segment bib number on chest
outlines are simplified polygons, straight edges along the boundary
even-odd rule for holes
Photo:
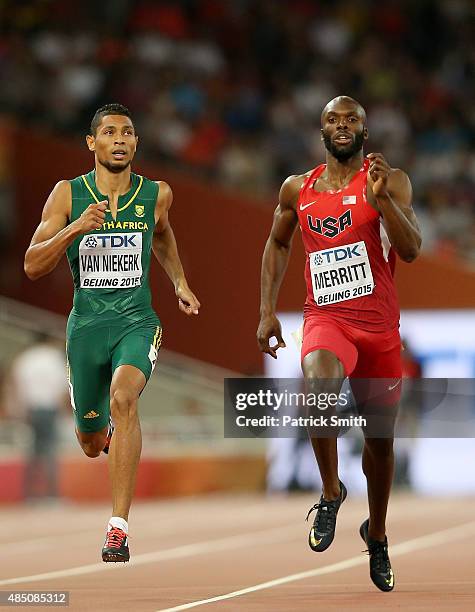
[[[318,306],[336,303],[372,294],[375,287],[369,259],[364,241],[354,243],[314,252],[309,254],[310,271],[311,275],[314,299]]]
[[[97,235],[85,235],[80,242],[79,249],[80,284],[81,288],[112,288],[123,289],[140,286],[142,277],[142,233],[121,233]]]

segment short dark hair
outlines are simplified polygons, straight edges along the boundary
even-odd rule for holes
[[[91,122],[90,127],[90,134],[96,137],[97,129],[101,122],[103,117],[107,115],[123,115],[128,117],[132,120],[130,112],[128,108],[121,104],[117,103],[111,103],[103,106],[96,110]]]

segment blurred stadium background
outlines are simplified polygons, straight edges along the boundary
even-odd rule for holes
[[[280,183],[290,174],[312,168],[325,158],[319,135],[319,115],[324,104],[338,93],[352,95],[367,108],[370,138],[366,151],[382,151],[392,165],[406,169],[414,185],[415,208],[423,231],[423,255],[411,266],[399,262],[396,275],[402,310],[402,333],[411,350],[412,372],[418,375],[475,378],[475,32],[471,0],[380,1],[358,0],[273,0],[91,1],[38,0],[0,3],[0,108],[0,373],[4,383],[0,414],[0,501],[23,501],[25,464],[31,449],[31,430],[26,417],[19,418],[8,384],[12,362],[38,332],[46,332],[61,345],[73,290],[66,261],[51,275],[32,284],[23,274],[23,257],[47,196],[56,181],[88,171],[93,163],[84,141],[93,112],[101,105],[115,100],[130,107],[141,140],[134,168],[152,178],[168,180],[176,194],[171,219],[190,283],[203,304],[199,318],[193,321],[179,315],[171,285],[158,265],[152,270],[155,305],[164,326],[164,345],[158,366],[142,400],[144,446],[137,489],[138,498],[185,495],[222,491],[265,491],[266,484],[275,489],[319,487],[308,448],[269,449],[264,441],[223,439],[222,377],[270,373],[255,343],[258,318],[260,261]],[[423,492],[475,491],[475,478],[460,474],[474,450],[473,440],[413,440],[402,453],[411,463],[400,484]],[[75,442],[71,414],[65,408],[59,419],[60,445],[58,453],[59,496],[72,500],[108,500],[106,458],[89,461]],[[297,237],[278,307],[286,319],[286,335],[297,327],[304,298],[303,252]],[[298,372],[298,353],[290,347],[278,358],[282,376]],[[357,461],[348,449],[347,477],[362,485]],[[430,470],[440,456],[448,458],[446,464]],[[293,470],[279,471],[277,457]],[[270,478],[269,465],[277,469],[277,478]],[[37,495],[46,492],[40,481]]]

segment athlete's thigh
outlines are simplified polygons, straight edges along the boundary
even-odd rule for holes
[[[401,344],[398,330],[392,330],[387,332],[379,333],[363,334],[358,346],[358,361],[355,368],[350,377],[350,383],[360,416],[366,417],[367,427],[364,431],[367,437],[392,437],[402,386]]]
[[[402,365],[401,353],[402,347],[398,328],[380,332],[372,332],[362,331],[355,337],[355,341],[358,351],[358,359],[352,376],[359,377],[365,376],[379,378],[401,377]]]
[[[398,329],[377,333],[362,332],[357,339],[358,359],[355,367],[350,376],[350,380],[355,398],[364,401],[371,399],[367,394],[371,391],[380,391],[384,398],[378,396],[378,401],[384,399],[384,405],[391,405],[399,402],[401,388],[402,366],[401,351],[401,342]]]
[[[111,368],[108,344],[108,329],[104,331],[98,329],[87,331],[83,329],[80,334],[72,334],[68,336],[67,345],[68,377],[71,401],[78,431],[86,433],[96,432],[107,426],[109,415],[109,391],[111,380]]]
[[[306,410],[306,416],[316,418],[318,424],[323,416],[328,419],[336,413],[337,402],[347,370],[351,370],[356,360],[356,350],[339,326],[333,321],[315,317],[305,317],[302,350],[302,368],[305,380],[305,387],[307,395]],[[327,427],[323,424],[315,427],[308,427],[308,433],[311,438],[334,437],[338,434],[338,430],[333,427]]]
[[[352,341],[344,332],[342,328],[334,321],[325,318],[310,316],[305,318],[301,356],[302,369],[305,377],[332,378],[343,378],[351,373],[355,366],[358,355],[357,350]]]
[[[135,325],[127,329],[123,329],[118,328],[111,333],[113,337],[111,346],[112,368],[114,375],[119,366],[126,365],[133,366],[142,372],[147,382],[155,366],[162,339],[162,326],[155,324]]]

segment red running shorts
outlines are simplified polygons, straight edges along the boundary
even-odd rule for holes
[[[357,383],[361,389],[369,385],[369,379],[384,379],[384,405],[395,404],[399,401],[401,390],[402,364],[401,353],[401,342],[398,328],[382,332],[372,332],[346,325],[344,321],[309,314],[304,317],[303,342],[301,352],[301,361],[310,353],[319,349],[326,349],[335,355],[343,365],[345,376],[350,378],[354,389],[356,385],[356,379],[364,379]]]

